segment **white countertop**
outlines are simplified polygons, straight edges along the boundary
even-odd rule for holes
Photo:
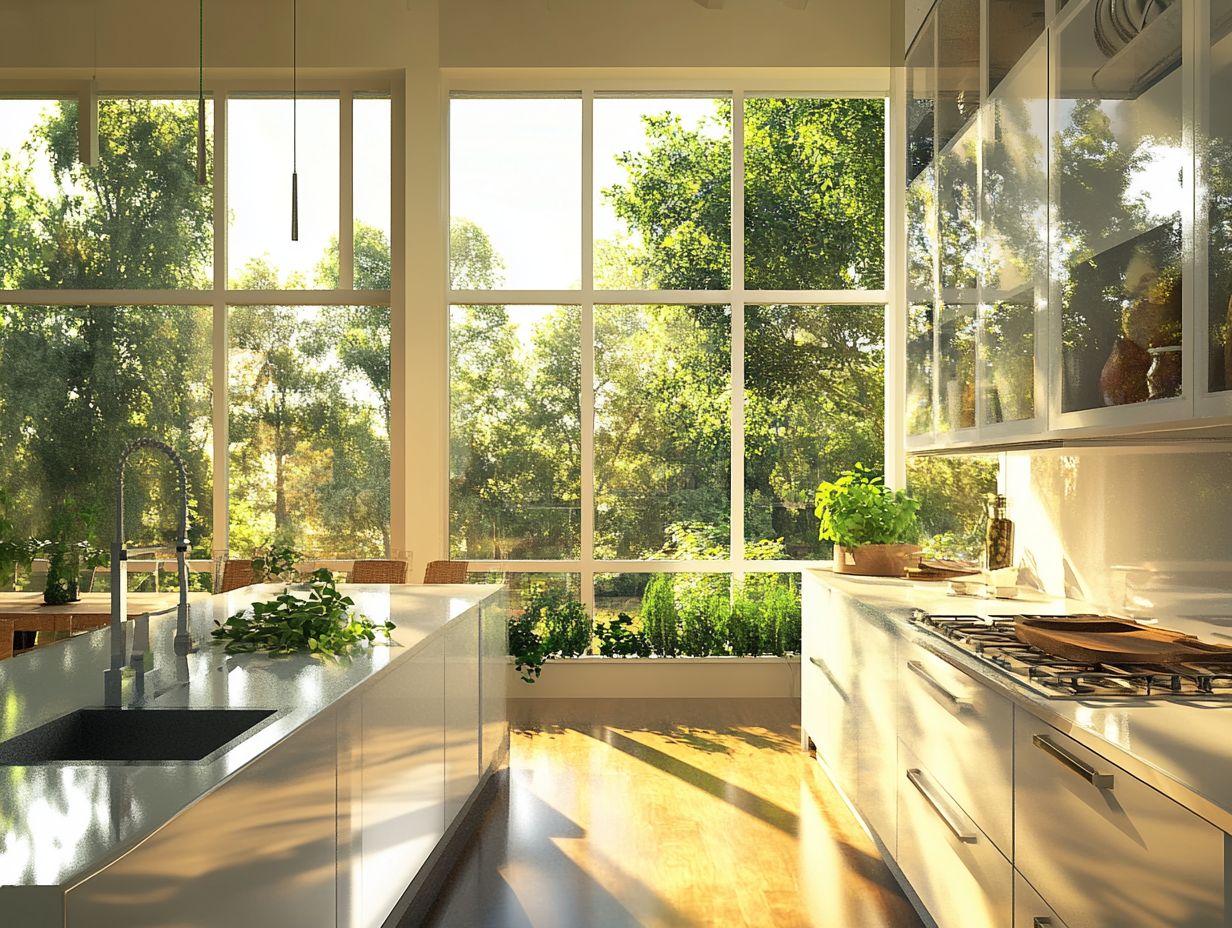
[[[1049,699],[1022,688],[955,647],[946,652],[966,669],[1025,709],[1146,782],[1225,831],[1232,833],[1232,699],[1182,702],[1163,699],[1119,702]],[[913,608],[933,613],[990,616],[1094,611],[1089,604],[1058,599],[1041,602],[990,600],[948,595],[946,584],[848,578],[822,569],[809,572],[847,599],[856,612],[875,622],[888,622],[908,640],[929,638],[908,622]],[[1161,626],[1182,630],[1214,642],[1232,637],[1232,597],[1219,594],[1158,598],[1152,610],[1141,604],[1120,612],[1143,620],[1149,611]]]
[[[214,626],[254,600],[270,599],[282,586],[259,586],[211,597],[190,606],[190,628],[200,650],[177,661],[172,648],[175,612],[151,619],[150,636],[159,688],[170,687],[148,703],[155,707],[275,709],[278,713],[228,749],[199,762],[59,764],[22,767],[0,766],[0,886],[68,886],[111,861],[364,682],[413,653],[435,631],[501,591],[499,584],[426,586],[342,585],[364,615],[375,621],[394,620],[392,643],[359,650],[350,658],[328,661],[304,655],[274,657],[264,654],[229,655],[208,636]],[[110,631],[104,629],[0,662],[0,741],[24,732],[79,708],[103,705],[103,671],[109,665]]]

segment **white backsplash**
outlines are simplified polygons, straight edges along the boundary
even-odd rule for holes
[[[1002,479],[1009,503],[1009,516],[1016,522],[1016,553],[1020,563],[1033,569],[1047,592],[1082,599],[1104,609],[1129,614],[1167,611],[1183,599],[1189,609],[1204,600],[1212,613],[1228,612],[1232,603],[1232,450],[1225,444],[1210,447],[1160,448],[1096,448],[1009,452],[1003,456]]]

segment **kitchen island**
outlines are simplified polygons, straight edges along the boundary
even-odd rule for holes
[[[413,905],[472,805],[507,755],[504,691],[506,653],[504,595],[499,585],[343,587],[369,619],[396,623],[391,640],[332,662],[305,656],[229,655],[208,637],[215,623],[283,588],[255,586],[191,604],[190,629],[199,648],[184,657],[174,653],[175,613],[150,619],[152,669],[146,676],[143,712],[182,708],[272,710],[269,717],[199,760],[163,762],[66,762],[0,767],[0,923],[24,928],[141,925],[380,926]],[[81,708],[103,705],[103,673],[109,662],[109,632],[103,629],[0,664],[0,737],[7,740]]]
[[[1232,688],[1222,685],[1213,698],[1047,698],[912,619],[916,609],[932,615],[982,617],[1090,612],[1090,604],[1061,600],[1034,602],[986,600],[946,595],[944,585],[840,577],[823,570],[804,574],[802,730],[831,777],[850,800],[928,922],[942,927],[984,925],[1011,928],[1223,928],[1231,923],[1232,787],[1226,773],[1232,724]],[[1228,612],[1207,602],[1152,613],[1157,622],[1217,642],[1232,630],[1212,616]]]

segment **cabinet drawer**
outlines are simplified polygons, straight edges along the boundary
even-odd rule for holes
[[[1015,862],[1018,870],[1043,895],[1070,928],[1222,928],[1227,924],[1224,899],[1224,833],[1082,745],[1020,709],[1015,723]]]
[[[1019,872],[1014,873],[1014,913],[1013,928],[1066,928],[1065,924]]]
[[[963,810],[938,780],[902,742],[899,743],[900,771],[898,790],[898,864],[940,928],[1010,928],[1012,912],[1013,873],[1011,864]]]
[[[1008,856],[1012,849],[1013,704],[932,651],[916,643],[905,642],[900,650],[898,673],[900,701],[898,728],[901,737],[997,846]]]
[[[852,641],[843,617],[835,613],[830,589],[806,573],[803,586],[801,688],[802,726],[806,735],[815,743],[818,756],[850,799],[855,800],[856,731],[852,676]]]

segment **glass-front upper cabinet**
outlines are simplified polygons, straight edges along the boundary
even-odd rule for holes
[[[938,150],[943,149],[974,120],[980,105],[981,70],[980,47],[980,0],[940,0],[935,11],[937,35],[937,83],[936,128]]]
[[[1183,275],[1182,224],[1185,219],[1184,73],[1182,64],[1182,0],[1128,1],[1070,0],[1054,27],[1051,186],[1054,209],[1051,237],[1052,300],[1057,308],[1052,332],[1054,425],[1064,428],[1115,423],[1146,423],[1183,415],[1182,298]]]
[[[917,442],[930,439],[934,432],[933,368],[935,351],[934,312],[937,281],[937,216],[935,148],[936,52],[935,15],[931,15],[922,27],[907,57],[906,80],[907,158],[906,227],[907,281],[907,345],[906,424],[908,436]]]
[[[1232,108],[1228,102],[1232,95],[1232,0],[1208,0],[1209,14],[1206,33],[1209,50],[1206,60],[1209,70],[1202,88],[1203,76],[1199,75],[1201,109],[1199,167],[1205,190],[1205,226],[1195,238],[1199,268],[1206,267],[1206,320],[1207,344],[1205,377],[1198,378],[1207,392],[1216,396],[1222,408],[1199,411],[1224,413],[1232,403]]]
[[[937,323],[937,355],[935,366],[937,385],[938,432],[949,433],[974,428],[976,424],[976,346],[979,272],[982,261],[983,242],[977,235],[980,146],[979,121],[977,117],[939,153],[937,161],[938,205],[939,302]]]
[[[1044,0],[987,0],[988,31],[987,72],[989,97],[993,95],[1002,81],[1024,57],[1043,33],[1046,13]]]
[[[1037,397],[1046,387],[1039,373],[1044,365],[1036,327],[1047,309],[1048,133],[1048,47],[1046,37],[1041,36],[990,94],[985,108],[982,156],[980,304],[980,425],[990,426],[1036,419]]]

